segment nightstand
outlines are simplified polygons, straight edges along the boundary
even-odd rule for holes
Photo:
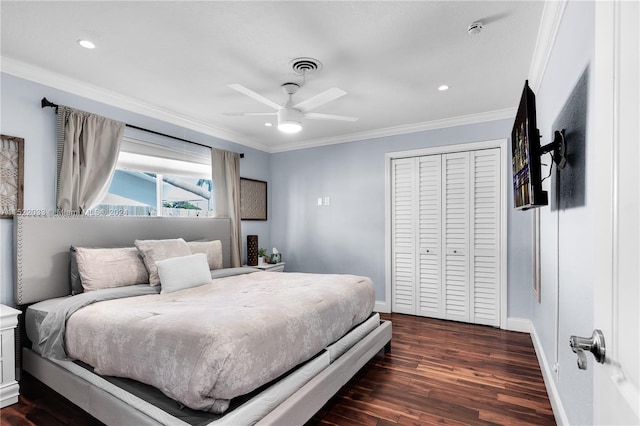
[[[4,305],[0,305],[0,409],[18,402],[19,390],[19,385],[15,378],[15,329],[18,323],[18,317],[21,313],[21,311]]]
[[[285,264],[285,262],[279,262],[281,263],[271,264],[260,264],[256,266],[251,266],[268,272],[284,272]]]

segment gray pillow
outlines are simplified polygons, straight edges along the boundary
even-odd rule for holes
[[[149,279],[147,270],[138,252],[135,247],[117,248],[95,248],[75,247],[75,256],[78,274],[84,291],[89,291],[147,283]]]
[[[208,264],[210,270],[215,270],[223,268],[222,249],[222,244],[220,240],[215,240],[213,241],[192,241],[187,243],[190,249],[192,254],[200,253],[204,253],[207,257]]]
[[[184,239],[180,238],[178,239],[154,240],[135,240],[135,244],[143,259],[145,266],[149,273],[149,282],[151,286],[155,286],[160,285],[160,280],[155,262],[175,257],[179,257],[191,255],[192,253]]]
[[[71,291],[72,295],[80,294],[84,291],[78,270],[76,255],[76,249],[74,246],[70,246],[70,266],[69,275]]]
[[[158,273],[161,283],[161,294],[169,293],[184,289],[202,285],[211,281],[210,272],[207,257],[204,253],[198,253],[192,255],[170,258],[156,262]]]

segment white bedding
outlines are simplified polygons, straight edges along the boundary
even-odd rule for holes
[[[206,285],[163,295],[155,294],[101,302],[82,308],[68,318],[65,338],[67,354],[94,367],[98,374],[129,377],[156,387],[170,397],[191,408],[219,412],[226,410],[230,399],[245,394],[274,379],[320,352],[370,315],[374,305],[374,288],[369,278],[350,275],[328,275],[259,272],[217,279]]]

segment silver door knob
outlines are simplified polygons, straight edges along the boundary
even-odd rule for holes
[[[587,338],[575,336],[570,336],[570,346],[573,352],[577,354],[578,358],[577,364],[579,369],[587,370],[587,362],[585,352],[591,352],[597,362],[601,363],[605,362],[606,349],[604,336],[601,330],[596,329],[590,338]]]

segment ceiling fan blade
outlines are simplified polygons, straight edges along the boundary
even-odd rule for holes
[[[345,95],[347,92],[341,89],[334,87],[312,97],[297,104],[292,107],[298,109],[304,112],[309,111],[329,102]]]
[[[256,100],[277,110],[278,110],[282,107],[280,105],[261,95],[239,84],[229,84],[228,87],[237,91]]]
[[[226,112],[221,114],[228,116],[270,116],[277,115],[277,112],[250,112],[246,113],[238,112]]]
[[[345,116],[328,114],[320,113],[306,113],[302,115],[304,118],[324,120],[335,120],[355,122],[360,118]]]

